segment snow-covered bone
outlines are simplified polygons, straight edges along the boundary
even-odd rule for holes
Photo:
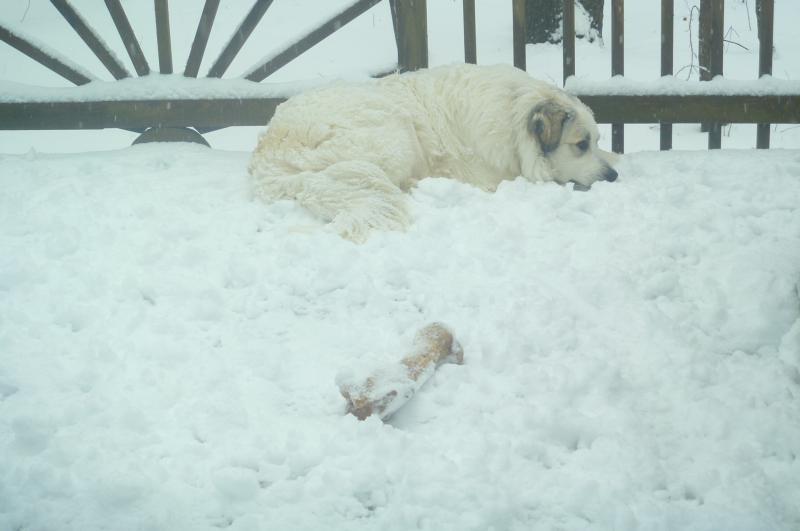
[[[347,402],[347,412],[362,420],[373,414],[379,415],[382,420],[386,420],[408,401],[414,394],[432,375],[437,367],[446,362],[463,364],[463,351],[460,344],[454,338],[452,332],[440,323],[432,323],[418,331],[414,340],[412,353],[393,365],[381,368],[361,382],[350,382],[344,379],[337,382],[341,393]]]

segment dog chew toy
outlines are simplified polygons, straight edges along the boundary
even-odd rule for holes
[[[463,364],[463,351],[460,344],[454,338],[452,332],[440,323],[432,323],[418,331],[414,340],[412,353],[395,364],[377,370],[364,380],[353,382],[346,376],[337,377],[337,384],[347,403],[346,411],[362,421],[371,415],[378,415],[382,420],[386,420],[412,398],[415,393],[433,374],[438,367],[445,362]]]

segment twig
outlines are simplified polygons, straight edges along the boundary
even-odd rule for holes
[[[28,0],[28,2],[25,10],[20,21],[20,22],[24,22],[30,8],[31,2],[32,1]]]
[[[723,39],[723,43],[724,42],[731,44],[734,44],[742,48],[747,51],[749,51],[749,49],[741,44],[732,40],[727,39],[732,34],[736,34],[734,35],[739,36],[738,32],[732,27],[734,26],[730,26]]]
[[[690,11],[688,24],[689,30],[689,35],[690,57],[689,73],[687,77],[687,82],[691,77],[691,75],[694,69],[694,59],[696,55],[694,51],[693,43],[692,26],[694,11],[697,10],[699,17],[699,8],[695,5],[690,7]]]
[[[689,70],[689,74],[687,77],[687,81],[691,76],[691,74],[695,68],[697,68],[695,65],[691,64],[687,65],[685,65],[678,70],[674,75],[674,76],[678,76],[682,71],[688,68]]]
[[[752,31],[751,19],[750,17],[749,4],[748,0],[744,0],[747,15],[748,25],[749,30]]]
[[[736,45],[742,48],[747,51],[749,51],[749,48],[746,47],[741,44],[731,40],[725,39],[723,39],[723,42]]]

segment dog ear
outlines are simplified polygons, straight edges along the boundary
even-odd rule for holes
[[[562,134],[564,124],[573,117],[573,113],[561,104],[553,100],[545,100],[534,107],[531,111],[528,118],[528,130],[539,142],[543,153],[549,153],[558,147]]]

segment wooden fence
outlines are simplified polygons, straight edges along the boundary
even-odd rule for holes
[[[672,123],[709,123],[708,149],[721,148],[722,123],[758,123],[756,148],[768,148],[770,141],[770,123],[800,123],[800,94],[767,96],[754,96],[745,94],[663,95],[599,95],[574,93],[594,111],[598,122],[612,124],[612,151],[624,152],[624,123],[660,123],[660,149],[667,150],[672,148]],[[701,80],[707,81],[723,74],[724,0],[701,0],[699,39]],[[772,74],[773,31],[774,27],[774,0],[760,0],[759,32],[760,42],[758,77]],[[611,0],[611,76],[624,75],[624,0]],[[661,76],[672,76],[673,70],[674,0],[661,0]],[[574,0],[563,0],[563,81],[576,74]],[[514,65],[522,69],[526,69],[525,40],[526,0],[512,0],[514,12]],[[475,42],[474,22],[465,23],[465,30],[470,27],[470,35],[464,39]],[[465,14],[469,3],[470,16],[474,18],[474,0],[464,0]],[[465,47],[465,59],[474,62],[475,55],[468,55]]]
[[[121,128],[144,133],[143,140],[189,140],[204,142],[200,133],[230,126],[264,125],[283,97],[219,98],[202,99],[173,99],[0,102],[0,130]],[[661,123],[661,149],[672,148],[672,123],[710,123],[709,148],[721,148],[721,123],[758,123],[757,148],[769,148],[770,123],[800,123],[800,94],[755,96],[727,92],[723,94],[678,95],[660,94],[575,94],[592,108],[599,123],[612,123],[612,148],[619,153],[624,150],[624,123]],[[428,67],[426,0],[390,0],[398,52],[398,71]],[[243,77],[249,81],[260,82],[383,0],[359,0],[261,63],[253,66]],[[131,76],[67,0],[50,0],[54,6],[117,81]],[[0,39],[78,86],[89,83],[92,78],[55,54],[46,52],[8,28],[0,26]],[[270,6],[273,0],[256,0],[211,67],[207,77],[222,77]],[[722,74],[722,16],[725,0],[701,0],[704,12],[714,14],[701,24],[701,48],[709,54],[708,77]],[[147,75],[151,70],[119,0],[104,0],[137,75]],[[206,0],[182,75],[197,77],[220,0]],[[167,0],[154,0],[159,73],[173,73]],[[612,18],[611,36],[612,50],[610,75],[624,75],[624,0],[611,0]],[[759,75],[771,74],[774,0],[761,0]],[[673,74],[673,0],[661,0],[661,75]],[[565,81],[576,72],[574,0],[564,0],[563,72]],[[512,0],[513,28],[513,63],[525,69],[525,0]],[[465,62],[477,63],[475,0],[463,0]]]

